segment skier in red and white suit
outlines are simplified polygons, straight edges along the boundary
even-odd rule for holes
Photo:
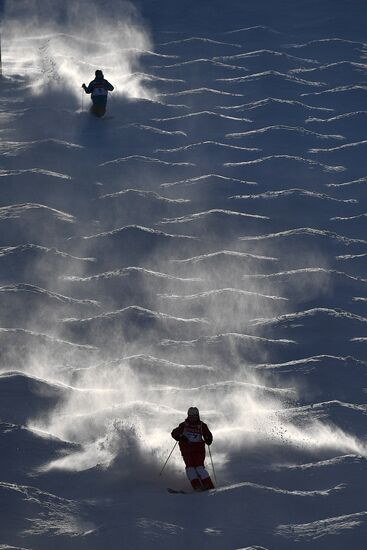
[[[205,454],[205,443],[211,445],[213,438],[212,434],[206,424],[200,420],[199,411],[196,407],[190,407],[185,421],[179,424],[171,433],[172,437],[179,442],[180,450],[186,466],[186,474],[194,490],[199,491],[207,490],[215,488],[207,471],[204,466]]]

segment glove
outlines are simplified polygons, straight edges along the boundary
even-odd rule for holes
[[[84,82],[82,85],[83,90],[84,89],[86,89],[86,85]]]
[[[212,440],[211,440],[207,438],[203,440],[205,441],[205,442],[209,447],[212,443]]]

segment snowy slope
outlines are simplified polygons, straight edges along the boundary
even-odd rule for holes
[[[272,3],[210,0],[168,3],[161,0],[115,3],[105,2],[20,2],[0,4],[3,21],[3,76],[0,81],[0,449],[0,548],[38,550],[163,549],[274,550],[364,550],[367,538],[367,403],[367,280],[366,183],[367,44],[364,25],[367,9],[363,1],[331,0]],[[177,448],[162,475],[158,475],[174,443],[169,433],[195,404],[214,433],[212,452],[216,477],[209,459],[206,464],[218,488],[206,494],[191,494]],[[114,86],[105,118],[96,120],[88,113],[89,97],[80,95],[80,85],[100,66]],[[188,490],[188,495],[168,495],[166,487]]]

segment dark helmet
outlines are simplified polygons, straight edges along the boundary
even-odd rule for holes
[[[197,407],[190,407],[188,410],[188,417],[195,417],[199,418],[199,411]]]
[[[95,77],[98,79],[103,79],[104,77],[102,70],[99,70],[99,69],[95,71]]]

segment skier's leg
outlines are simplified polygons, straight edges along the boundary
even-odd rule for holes
[[[97,117],[101,117],[105,114],[106,110],[107,98],[103,96],[96,96],[91,98],[93,103],[91,109],[92,114],[96,115]]]
[[[207,478],[210,477],[208,472],[204,466],[202,465],[196,467],[196,472],[199,478],[202,480]]]
[[[209,474],[205,467],[202,465],[196,467],[196,470],[197,474],[201,481],[204,490],[214,489],[214,486],[211,479]]]
[[[206,490],[215,488],[208,473],[204,466],[205,454],[205,445],[203,441],[192,446],[192,456],[191,461],[189,465],[195,468],[196,475],[200,482],[202,490]]]
[[[196,470],[195,467],[186,467],[186,474],[194,490],[202,490],[202,486]]]

